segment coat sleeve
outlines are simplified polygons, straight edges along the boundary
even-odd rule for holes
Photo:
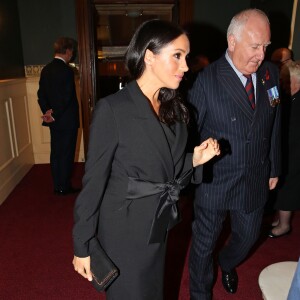
[[[201,165],[198,166],[194,168],[193,169],[192,160],[193,153],[187,153],[185,159],[183,173],[188,170],[192,169],[191,178],[191,183],[196,184],[200,184],[202,181],[203,166]]]
[[[39,82],[39,88],[37,93],[38,97],[38,103],[43,114],[45,114],[47,110],[48,110],[51,108],[48,103],[49,103],[46,91],[45,92],[46,83],[46,79],[44,74],[44,70],[42,70],[41,75]]]
[[[194,138],[193,147],[197,145],[202,140],[200,136],[201,129],[205,118],[206,110],[205,99],[205,95],[200,75],[198,75],[196,80],[192,88],[189,92],[188,97],[188,102],[191,108],[192,117],[195,123],[193,128],[194,132],[192,133],[197,136]],[[193,173],[191,181],[194,184],[199,184],[202,182],[203,174],[203,166],[201,165],[193,169]]]
[[[193,118],[195,125],[193,125],[197,128],[194,128],[195,132],[194,134],[200,135],[201,130],[205,119],[206,111],[206,99],[203,85],[202,80],[201,73],[199,73],[196,80],[193,85],[192,89],[189,91],[188,96],[188,102],[191,109],[192,118]],[[195,139],[197,143],[201,140],[199,136]]]
[[[90,137],[88,149],[87,159],[85,167],[85,174],[83,178],[83,188],[81,192],[77,197],[74,209],[74,223],[73,232],[74,252],[76,256],[81,257],[89,256],[88,245],[90,240],[96,235],[100,207],[110,173],[113,159],[118,143],[118,133],[114,115],[110,106],[106,99],[102,99],[98,103],[95,109],[90,130]]]

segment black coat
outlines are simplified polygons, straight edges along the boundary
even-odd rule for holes
[[[164,237],[167,230],[162,226],[160,231],[162,235],[159,239],[153,242],[149,241],[151,229],[160,200],[161,193],[149,195],[143,187],[140,192],[146,194],[140,195],[131,189],[132,177],[145,183],[153,182],[158,183],[171,182],[187,171],[192,171],[192,162],[191,155],[186,155],[185,150],[187,138],[187,129],[185,124],[177,123],[171,128],[174,132],[172,146],[169,145],[166,133],[150,105],[134,80],[117,93],[99,101],[94,112],[90,135],[90,141],[83,184],[83,189],[76,201],[75,210],[75,223],[73,231],[75,255],[83,257],[88,256],[88,242],[93,236],[97,235],[103,247],[120,270],[120,275],[108,290],[108,299],[145,300],[158,300],[163,299],[163,286],[165,251],[166,245]],[[169,216],[172,212],[167,209]],[[172,219],[168,217],[167,222]]]
[[[52,108],[55,122],[49,124],[43,123],[44,126],[49,126],[53,129],[58,130],[62,130],[77,129],[79,126],[79,109],[76,92],[74,77],[74,71],[65,63],[61,59],[55,58],[42,69],[39,85],[38,96],[38,102],[43,113]]]
[[[280,210],[291,211],[300,209],[300,187],[299,183],[300,179],[300,162],[299,158],[300,154],[300,103],[300,91],[299,91],[291,97],[287,96],[282,99],[283,113],[283,124],[282,129],[283,141],[282,145],[283,151],[283,155],[282,159],[284,168],[283,169],[283,175],[280,179],[278,189],[277,199],[275,204],[275,208]]]

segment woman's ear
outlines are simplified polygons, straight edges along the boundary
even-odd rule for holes
[[[155,56],[153,52],[148,49],[147,49],[145,53],[145,55],[144,60],[147,65],[151,65],[154,60]]]

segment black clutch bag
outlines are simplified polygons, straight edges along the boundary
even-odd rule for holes
[[[119,271],[115,265],[108,256],[102,248],[97,238],[93,238],[93,239],[89,241],[89,247],[91,263],[91,271],[93,279],[92,282],[93,285],[98,292],[102,292],[116,279],[119,274]]]

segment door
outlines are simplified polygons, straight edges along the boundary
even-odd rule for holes
[[[91,0],[76,0],[76,12],[78,44],[79,73],[80,77],[80,95],[82,106],[82,118],[83,134],[85,158],[86,156],[89,137],[89,127],[93,110],[96,102],[97,93],[96,92],[96,59],[95,34],[94,28],[95,10]]]

